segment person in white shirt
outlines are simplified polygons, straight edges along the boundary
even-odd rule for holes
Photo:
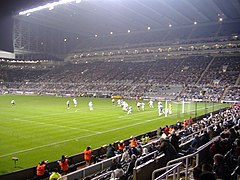
[[[132,106],[130,104],[128,111],[127,115],[128,114],[131,114],[132,112]]]
[[[153,104],[154,104],[153,100],[150,100],[149,103],[148,103],[150,108],[154,108]]]
[[[75,98],[73,98],[73,101],[74,107],[77,107],[77,99]]]
[[[145,103],[143,102],[142,101],[141,105],[143,112],[145,109]]]
[[[89,106],[89,110],[92,111],[93,111],[93,105],[92,101],[89,101],[88,106]]]
[[[68,110],[70,107],[70,101],[68,99],[66,103]]]

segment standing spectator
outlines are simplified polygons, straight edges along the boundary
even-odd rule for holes
[[[161,138],[160,139],[160,146],[159,151],[164,153],[165,155],[165,157],[166,163],[171,160],[176,158],[177,156],[177,152],[173,146],[169,141],[169,140]]]
[[[180,149],[179,144],[180,137],[177,135],[176,134],[174,130],[173,132],[169,139],[170,142],[174,147],[177,152],[179,152],[179,147]]]
[[[60,165],[61,173],[62,175],[66,174],[68,172],[69,168],[69,161],[67,157],[68,156],[62,155],[62,157],[60,161],[58,161],[59,167]]]
[[[109,146],[107,148],[106,157],[109,158],[116,156],[115,155],[115,150],[113,146],[111,145],[113,144],[109,144]]]
[[[91,163],[92,154],[92,150],[90,146],[88,146],[84,151],[84,159],[85,161],[87,166],[89,166]]]
[[[48,177],[49,173],[48,168],[49,170],[48,165],[48,161],[41,161],[36,168],[36,172],[38,179],[42,179]]]

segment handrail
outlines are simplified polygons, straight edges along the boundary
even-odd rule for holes
[[[158,153],[157,149],[156,151],[154,151],[144,156],[138,158],[135,162],[135,167],[139,166],[138,165],[138,162],[141,160],[146,158],[150,156]]]
[[[113,173],[113,179],[115,179],[115,175],[114,171],[110,171],[106,172],[96,177],[90,179],[93,180],[99,180],[100,178],[104,178],[103,177]]]
[[[187,179],[187,177],[189,170],[192,170],[199,165],[199,153],[208,146],[214,142],[219,139],[219,136],[215,137],[212,140],[198,148],[197,151],[191,154],[175,159],[169,161],[166,166],[167,167],[169,168],[170,165],[178,162],[181,161],[185,160],[186,161],[186,165],[184,166],[186,166],[185,175],[185,179]],[[188,168],[189,163],[189,159],[195,156],[196,156],[196,165],[194,167],[190,168]]]
[[[204,128],[199,130],[199,131],[192,133],[189,135],[184,137],[179,140],[180,144],[183,144],[187,142],[185,140],[189,141],[187,140],[192,139],[193,136],[194,138],[194,135],[200,133],[200,135],[202,131],[204,131],[213,126],[214,125],[209,125],[211,126],[208,126]]]
[[[83,172],[83,177],[84,177],[88,176],[86,174],[86,170],[90,169],[91,168],[96,167],[100,165],[101,165],[101,170],[104,170],[104,163],[106,163],[110,161],[113,161],[113,159],[116,159],[121,157],[121,154],[117,155],[111,158],[107,159],[104,160],[91,165],[86,167],[82,169],[77,170],[73,172],[67,174],[61,177],[60,180],[66,179],[67,178],[71,176],[71,175],[75,175],[79,173]]]
[[[152,174],[152,180],[159,180],[166,176],[167,176],[171,173],[173,172],[173,180],[175,180],[175,175],[176,175],[175,171],[177,168],[177,179],[179,179],[180,175],[179,167],[183,164],[183,162],[179,162],[179,163],[171,165],[167,167],[165,167],[158,169],[154,170]],[[168,170],[164,173],[155,179],[155,175],[156,173],[167,169],[167,168],[171,168],[169,167],[173,167],[169,170]]]

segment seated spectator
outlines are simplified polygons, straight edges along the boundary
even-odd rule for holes
[[[199,136],[196,134],[194,138],[191,143],[189,150],[188,148],[188,153],[192,153],[196,151],[199,146],[200,148],[201,142]]]
[[[60,175],[57,168],[54,168],[51,173],[51,174],[49,178],[49,180],[59,180],[57,179],[61,177],[61,173]]]
[[[130,140],[130,147],[136,147],[137,145],[137,141],[135,137],[131,137],[133,138]]]
[[[144,145],[148,143],[149,143],[150,139],[147,133],[146,135],[141,138],[141,142],[143,146]]]
[[[125,147],[123,151],[124,151],[121,158],[121,162],[126,163],[124,162],[129,162],[130,161],[130,157],[129,148],[127,147]]]
[[[215,154],[213,160],[214,160],[213,171],[215,172],[218,179],[228,180],[231,179],[231,173],[229,167],[225,164],[224,160],[224,156],[220,154]]]
[[[120,141],[118,144],[118,151],[119,153],[123,153],[123,152],[125,145],[123,141]]]
[[[126,175],[128,176],[133,174],[133,168],[135,167],[135,163],[137,159],[137,156],[133,154],[131,156],[131,160],[127,168]]]
[[[115,155],[115,150],[112,144],[108,144],[110,145],[107,147],[106,157],[109,158],[116,156]]]
[[[193,174],[192,172],[193,178],[195,180],[199,180],[200,176],[202,172],[202,169],[199,167],[197,167],[193,169]]]
[[[111,175],[111,178],[113,178],[117,179],[122,177],[123,175],[124,177],[124,170],[122,168],[121,164],[118,164],[117,167]]]

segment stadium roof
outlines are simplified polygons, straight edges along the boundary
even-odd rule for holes
[[[215,23],[220,20],[227,21],[240,21],[240,2],[237,0],[82,0],[78,2],[74,1],[48,9],[45,9],[23,15],[15,15],[19,18],[24,20],[69,32],[75,33],[80,35],[89,36],[125,33],[137,31],[144,31],[179,26],[190,25],[194,24]],[[20,7],[13,10],[17,13],[22,10],[26,10],[40,5],[44,5],[48,2],[56,2],[54,1],[42,1],[32,0],[27,3],[27,0],[19,0],[17,4]],[[20,2],[25,2],[26,4],[20,4]]]

